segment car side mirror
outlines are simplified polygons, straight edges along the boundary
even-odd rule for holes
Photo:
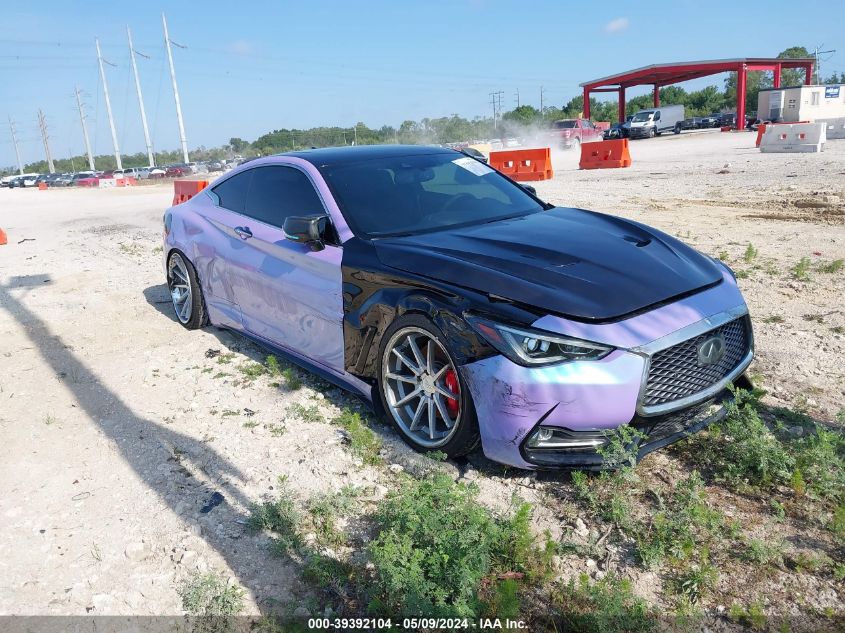
[[[531,194],[535,196],[537,195],[537,193],[536,188],[530,185],[522,184],[520,184],[520,186]]]
[[[318,251],[323,250],[325,246],[323,237],[327,226],[328,218],[324,215],[312,215],[310,216],[293,216],[286,218],[283,227],[285,238],[291,241],[308,246],[311,251]]]

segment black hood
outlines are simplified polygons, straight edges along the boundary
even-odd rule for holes
[[[387,266],[518,302],[543,310],[584,320],[612,320],[720,282],[723,274],[712,260],[668,235],[640,224],[612,216],[571,208],[556,208],[519,218],[413,236],[378,239],[374,243],[379,260]]]

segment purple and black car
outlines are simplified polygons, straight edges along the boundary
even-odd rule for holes
[[[730,383],[748,387],[744,373],[753,357],[753,339],[748,310],[730,268],[665,234],[631,220],[579,209],[555,207],[474,158],[443,148],[396,145],[317,149],[260,158],[231,171],[189,201],[169,209],[164,215],[164,252],[167,280],[178,320],[190,330],[209,323],[240,332],[371,402],[415,449],[459,456],[481,445],[488,458],[522,468],[600,468],[608,431],[629,423],[644,435],[637,446],[640,456],[694,432],[725,415]]]

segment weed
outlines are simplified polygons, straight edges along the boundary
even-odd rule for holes
[[[224,353],[226,354],[221,354],[217,356],[217,364],[230,364],[235,357],[235,353]]]
[[[831,332],[838,334],[845,334],[845,327],[841,326],[835,326],[830,328]]]
[[[267,370],[263,365],[257,362],[251,362],[237,368],[244,375],[245,379],[251,381],[265,374]]]
[[[785,518],[785,506],[779,501],[775,499],[771,499],[769,504],[772,511],[777,522],[782,522]]]
[[[722,250],[718,255],[718,259],[722,261],[727,261],[729,257],[729,253],[725,250]]]
[[[750,264],[758,255],[758,250],[752,245],[754,244],[749,243],[744,253],[743,257],[745,262]]]
[[[524,573],[527,580],[544,574],[536,568],[537,560],[545,560],[545,554],[536,549],[529,527],[531,508],[521,503],[510,518],[497,518],[476,501],[477,487],[454,482],[445,475],[437,474],[424,480],[406,481],[401,488],[380,505],[374,518],[379,533],[368,550],[375,567],[370,611],[424,617],[475,617],[484,610],[482,590],[502,572]],[[510,603],[509,610],[518,612],[518,607]]]
[[[592,584],[587,575],[582,573],[578,581],[571,580],[553,596],[553,602],[560,613],[560,626],[555,625],[554,630],[571,631],[592,631],[605,633],[626,632],[643,632],[655,630],[657,626],[657,618],[644,600],[634,595],[630,581],[609,576]]]
[[[667,556],[677,560],[685,560],[690,558],[721,535],[724,529],[722,514],[709,506],[706,500],[703,481],[698,471],[693,471],[687,478],[678,482],[661,510],[654,514],[648,526],[640,530],[636,537],[638,558],[646,567],[654,568]]]
[[[780,566],[783,562],[783,541],[767,541],[756,539],[750,539],[746,544],[746,549],[742,554],[742,558],[749,562],[765,566],[769,565]]]
[[[382,443],[381,439],[368,427],[357,412],[344,408],[338,416],[333,419],[334,423],[342,427],[346,432],[352,453],[363,460],[365,464],[374,465],[380,463],[381,459],[379,455]]]
[[[206,367],[201,370],[201,373],[211,373],[213,370],[213,368],[211,367]]]
[[[344,533],[337,529],[336,524],[338,517],[347,516],[355,509],[358,492],[353,486],[347,485],[336,493],[321,495],[310,500],[308,507],[315,528],[315,532],[319,543],[336,547],[342,545],[347,541]]]
[[[835,273],[842,269],[845,265],[845,260],[841,259],[837,259],[828,263],[818,266],[817,271],[824,273]]]
[[[275,437],[279,437],[285,434],[287,430],[286,425],[282,424],[269,424],[264,427]]]
[[[224,378],[230,376],[232,375],[226,372],[218,372],[212,378],[216,379]]]
[[[221,414],[221,417],[227,417],[236,416],[240,415],[240,412],[236,410],[226,409],[224,409]]]
[[[819,314],[812,313],[803,315],[803,319],[810,322],[816,322],[820,324],[824,323],[824,314]]]
[[[317,406],[314,405],[307,407],[299,403],[295,403],[286,408],[286,415],[295,417],[301,419],[302,421],[314,423],[323,421],[324,419]]]
[[[761,604],[755,603],[751,605],[746,609],[734,602],[728,609],[728,617],[732,620],[755,630],[765,630],[767,620]]]
[[[845,564],[841,563],[837,563],[834,568],[833,573],[834,577],[837,582],[842,582],[845,578]]]
[[[303,386],[303,382],[298,373],[292,367],[285,367],[281,374],[285,381],[286,388],[291,391],[295,391],[299,389]]]
[[[255,531],[269,531],[274,534],[271,550],[275,555],[282,555],[299,548],[302,543],[297,528],[301,522],[301,518],[296,506],[285,477],[279,477],[278,483],[279,493],[277,499],[252,506],[248,526]]]
[[[227,616],[234,615],[240,612],[244,605],[244,591],[236,586],[229,586],[223,578],[216,573],[211,572],[203,574],[196,574],[186,581],[180,590],[183,608],[188,614],[196,616]]]
[[[747,279],[749,276],[749,272],[745,270],[736,270],[735,272],[734,270],[735,277],[738,279]]]
[[[782,316],[778,315],[771,315],[764,318],[762,322],[769,324],[781,323],[785,320]]]
[[[102,553],[99,547],[96,543],[92,543],[90,552],[93,559],[99,562],[103,561],[102,560]]]
[[[797,280],[804,281],[809,281],[810,260],[808,257],[804,257],[791,269],[793,277]]]
[[[281,375],[282,368],[281,367],[277,357],[273,355],[268,355],[266,358],[266,364],[267,372],[272,376],[276,377]]]
[[[839,537],[845,537],[845,503],[837,507],[833,514],[830,525],[832,531]]]
[[[692,605],[699,604],[702,598],[712,591],[715,586],[718,579],[718,572],[715,567],[708,563],[705,555],[703,555],[704,561],[699,564],[694,564],[680,571],[673,579],[674,588],[677,593],[685,597],[688,603]]]
[[[800,571],[805,571],[811,574],[815,574],[831,562],[823,553],[818,555],[804,552],[798,552],[790,557],[790,561],[795,570]]]
[[[242,426],[249,429],[257,427],[259,423],[253,420],[249,420],[244,422]]]
[[[47,414],[44,419],[44,424],[48,426],[51,426],[57,422],[57,418],[52,414]]]

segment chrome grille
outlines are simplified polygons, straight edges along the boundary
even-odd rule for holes
[[[651,358],[645,392],[643,396],[643,405],[647,407],[661,405],[694,395],[710,387],[724,378],[733,371],[749,351],[750,341],[747,322],[747,317],[743,316],[702,334],[660,351],[655,352]],[[710,365],[703,365],[699,362],[698,349],[702,342],[717,334],[722,334],[725,342],[725,350],[723,358],[717,363]]]

